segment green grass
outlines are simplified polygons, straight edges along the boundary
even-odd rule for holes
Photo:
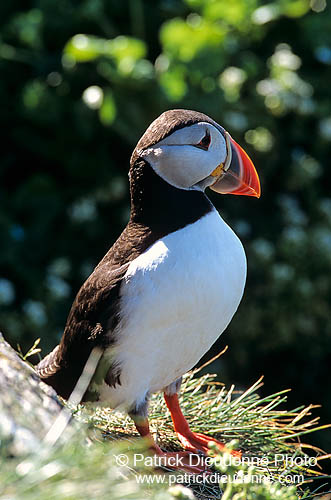
[[[323,473],[321,465],[328,456],[322,451],[304,444],[302,440],[307,433],[315,432],[327,428],[318,424],[318,417],[313,416],[314,406],[301,407],[291,410],[285,409],[286,390],[263,398],[259,398],[258,391],[263,383],[261,379],[243,393],[236,391],[234,387],[227,388],[216,382],[213,374],[197,377],[195,372],[184,376],[181,399],[182,408],[193,430],[208,434],[239,448],[244,454],[240,464],[229,461],[229,455],[219,453],[212,449],[214,471],[223,479],[221,487],[206,480],[201,484],[191,485],[191,489],[175,486],[169,487],[169,478],[174,481],[174,471],[153,469],[142,464],[134,468],[133,461],[134,453],[139,454],[145,451],[130,419],[109,409],[67,405],[63,412],[71,411],[75,418],[60,432],[55,440],[44,439],[35,451],[23,457],[8,457],[2,446],[0,500],[103,499],[139,499],[150,498],[158,500],[174,498],[192,498],[193,493],[199,498],[217,499],[223,495],[223,500],[289,500],[313,498],[324,486],[330,478]],[[160,446],[168,451],[180,449],[170,418],[161,394],[152,396],[150,407],[150,419],[151,429]],[[140,484],[138,479],[147,474],[159,478],[160,484]],[[115,460],[121,454],[129,457],[129,466],[119,466]],[[304,460],[311,461],[308,456],[316,458],[317,466],[301,465]],[[279,460],[280,455],[288,456],[288,460]],[[179,474],[177,481],[183,482],[183,475]]]
[[[241,394],[233,386],[228,389],[215,381],[215,376],[208,374],[198,378],[194,372],[184,377],[181,396],[181,406],[193,430],[214,436],[225,442],[236,439],[243,454],[242,464],[255,465],[254,472],[267,478],[272,482],[290,486],[295,481],[298,496],[308,495],[308,486],[312,492],[316,487],[329,479],[322,471],[322,462],[331,457],[322,451],[305,444],[302,439],[306,434],[323,430],[329,426],[318,425],[319,417],[311,415],[316,408],[313,404],[307,407],[302,406],[291,410],[285,408],[287,389],[263,398],[259,398],[258,391],[262,385],[262,378]],[[79,405],[74,411],[77,418],[101,430],[105,440],[112,441],[125,438],[135,443],[133,436],[137,435],[131,419],[107,408],[87,409]],[[150,407],[150,420],[151,430],[159,445],[165,450],[179,450],[180,446],[173,429],[171,418],[161,394],[157,394],[152,397]],[[206,486],[210,494],[217,499],[219,493],[219,488]]]

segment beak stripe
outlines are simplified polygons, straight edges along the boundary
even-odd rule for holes
[[[226,161],[224,166],[224,170],[227,171],[229,168],[231,164],[232,158],[232,152],[231,141],[229,133],[225,131],[225,135],[227,150],[227,156]]]
[[[214,170],[210,175],[214,177],[218,177],[219,176],[224,172],[225,172],[229,169],[232,159],[232,150],[231,145],[230,138],[229,134],[225,131],[225,136],[227,152],[227,155],[225,163],[220,163]]]

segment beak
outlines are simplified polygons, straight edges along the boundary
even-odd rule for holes
[[[227,144],[228,156],[224,165],[222,164],[217,167],[210,175],[215,177],[218,176],[216,182],[209,187],[216,192],[223,194],[230,194],[252,196],[259,198],[261,193],[260,183],[259,178],[253,163],[245,151],[234,140],[226,131],[225,136]]]

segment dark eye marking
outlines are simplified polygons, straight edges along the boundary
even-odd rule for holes
[[[206,151],[208,150],[211,142],[211,139],[210,134],[207,130],[205,136],[201,139],[199,143],[195,145],[197,147]]]

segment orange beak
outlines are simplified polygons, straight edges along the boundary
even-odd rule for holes
[[[214,176],[220,173],[219,177],[214,184],[210,186],[211,189],[222,194],[230,194],[252,196],[259,198],[261,193],[260,183],[258,175],[253,163],[245,151],[232,138],[227,132],[225,136],[228,148],[228,158],[225,164],[226,165],[218,166],[211,175]]]

